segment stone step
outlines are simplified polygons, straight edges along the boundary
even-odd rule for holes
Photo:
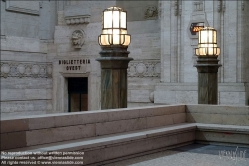
[[[75,140],[60,142],[22,148],[7,150],[4,152],[26,152],[30,153],[37,152],[62,152],[79,151],[84,152],[84,164],[89,164],[104,161],[135,154],[144,152],[175,145],[179,145],[185,143],[191,143],[195,140],[195,136],[196,124],[180,123],[182,124],[178,124],[136,131],[108,135],[91,138]]]
[[[189,144],[196,142],[221,142],[236,143],[244,145],[249,145],[249,126],[224,125],[216,124],[192,123],[181,123],[177,124],[147,129],[126,132],[107,135],[89,138],[52,143],[41,145],[31,146],[22,148],[7,150],[4,152],[26,152],[30,153],[39,152],[84,152],[84,165],[87,164],[101,163],[112,160],[116,160],[124,157],[146,153],[150,151],[155,151],[163,148],[167,148]],[[59,155],[55,155],[56,157],[61,156]],[[47,154],[46,156],[52,156]]]
[[[249,134],[249,126],[245,126],[231,125],[227,125],[213,124],[197,123],[195,123],[197,127],[198,130],[207,131],[218,131],[223,132],[240,133],[245,133]]]
[[[249,147],[249,126],[228,125],[212,124],[196,123],[197,128],[196,133],[196,142],[200,143],[209,144],[218,144],[229,145],[231,146],[232,144],[237,146],[244,147]]]

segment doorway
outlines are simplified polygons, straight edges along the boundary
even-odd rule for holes
[[[87,111],[88,109],[88,78],[86,77],[77,77],[73,78],[68,78],[68,111],[70,112]]]

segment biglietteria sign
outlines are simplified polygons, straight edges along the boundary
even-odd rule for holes
[[[82,66],[83,65],[90,64],[90,59],[69,59],[67,60],[59,60],[59,65],[64,67],[65,69],[65,70],[69,71],[70,70],[81,70]]]

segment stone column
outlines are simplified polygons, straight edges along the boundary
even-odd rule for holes
[[[218,81],[217,75],[218,69],[221,65],[222,64],[218,64],[218,61],[217,56],[198,56],[197,63],[198,64],[194,65],[197,69],[198,73],[198,104],[218,104]]]
[[[128,58],[129,51],[127,51],[128,46],[102,46],[102,51],[100,51],[100,53],[101,57],[96,59],[96,60],[100,62],[101,66],[101,109],[127,108],[127,70],[129,61],[133,60],[133,58]]]

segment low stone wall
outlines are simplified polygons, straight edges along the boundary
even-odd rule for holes
[[[168,106],[156,106],[120,109],[93,111],[70,113],[65,113],[41,115],[27,116],[25,118],[5,119],[1,119],[1,149],[11,149],[46,144],[56,142],[80,139],[107,135],[112,134],[146,129],[182,123],[199,123],[206,124],[229,125],[244,126],[244,128],[249,127],[249,107],[245,106],[231,106],[209,105],[172,105]],[[236,132],[232,132],[233,128],[222,131],[222,129],[217,129],[211,131],[206,129],[197,127],[196,138],[205,141],[213,141],[217,142],[219,139],[216,135],[211,140],[210,132],[217,135],[217,131],[225,137],[233,137]],[[237,140],[239,142],[249,144],[249,135],[239,131],[241,137],[237,137],[242,141]],[[230,143],[235,142],[234,137]]]
[[[189,123],[202,123],[197,125],[197,129],[195,135],[196,142],[201,143],[205,143],[225,144],[230,145],[235,144],[238,146],[244,146],[249,147],[249,106],[233,106],[211,105],[186,105],[186,121]]]
[[[187,122],[186,121],[185,110],[185,105],[178,105],[174,106],[164,106],[148,107],[129,109],[116,109],[110,110],[92,111],[72,113],[51,114],[45,115],[28,116],[24,118],[6,119],[1,121],[1,149],[3,150],[46,144],[56,142],[80,139],[85,138],[101,136],[110,134],[126,132],[151,128]]]
[[[1,151],[16,152],[22,151],[33,152],[41,151],[45,152],[70,151],[77,151],[84,152],[84,164],[101,164],[125,157],[130,157],[153,152],[190,144],[194,142],[205,143],[215,143],[249,147],[249,107],[202,105],[166,105],[162,106],[156,106],[106,110],[68,113],[28,116],[24,118],[6,119],[1,119]]]
[[[215,105],[186,105],[186,121],[190,123],[200,123],[213,124],[234,125],[245,126],[249,126],[249,106],[235,106]]]

